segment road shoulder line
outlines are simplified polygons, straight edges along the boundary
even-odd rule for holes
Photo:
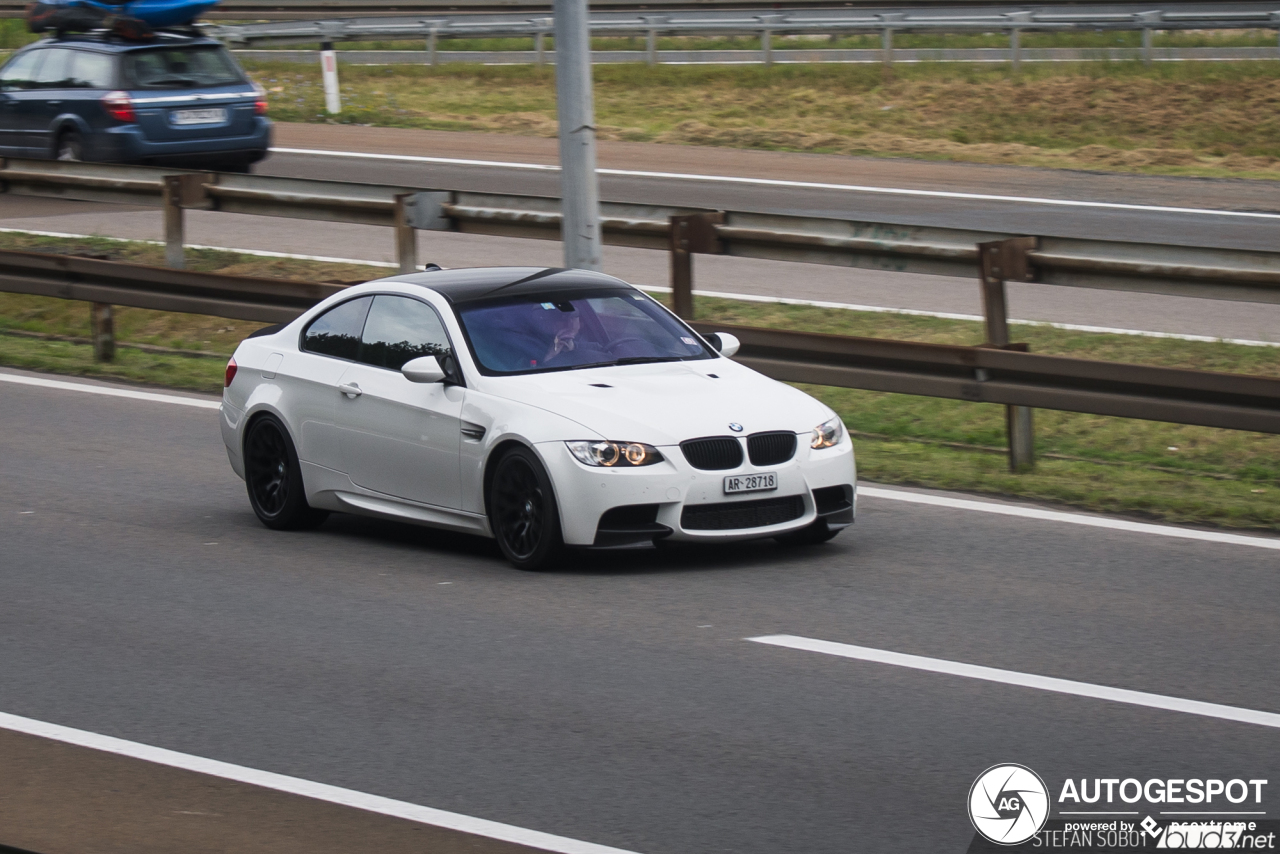
[[[628,851],[414,804],[335,786],[205,758],[60,725],[0,712],[0,728],[158,764],[402,819],[560,854],[635,854]]]
[[[1271,220],[1280,220],[1280,214],[1262,212],[1089,201],[888,187],[688,173],[600,168],[597,173],[610,176],[738,184],[849,192],[879,195],[890,195],[975,201],[987,201],[1111,210],[1218,216]],[[271,147],[275,153],[429,163],[444,165],[473,166],[541,171],[560,171],[558,166],[507,161],[494,161],[413,155],[399,155],[282,147]]]
[[[963,510],[1108,529],[1126,532],[1235,545],[1280,551],[1280,540],[1262,537],[1138,522],[1101,516],[1050,510],[1027,506],[973,500],[858,484],[858,496]]]
[[[187,406],[206,409],[219,409],[221,405],[219,401],[169,394],[142,391],[112,386],[107,386],[59,380],[0,372],[0,382],[115,397]]]

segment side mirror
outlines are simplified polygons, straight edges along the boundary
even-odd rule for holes
[[[446,375],[436,356],[424,356],[407,361],[401,368],[402,373],[410,382],[419,383],[437,383],[442,381]]]
[[[727,358],[732,356],[737,353],[740,347],[740,341],[733,335],[729,333],[711,333],[703,337],[718,351],[720,355]]]

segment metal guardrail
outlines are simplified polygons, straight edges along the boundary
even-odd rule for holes
[[[418,268],[416,229],[559,240],[560,201],[553,197],[448,191],[331,181],[169,170],[157,168],[71,162],[0,159],[0,193],[157,206],[165,210],[169,264],[182,265],[183,211],[193,209],[387,226],[393,229],[402,270]],[[696,233],[688,252],[949,276],[973,279],[979,275],[978,244],[1018,236],[976,230],[667,206],[603,202],[601,208],[603,236],[606,244],[674,250],[673,218],[685,218]],[[1057,285],[1280,304],[1280,253],[1045,236],[1027,251],[1027,272],[1015,279]]]
[[[226,20],[264,19],[277,20],[315,19],[319,14],[334,17],[352,16],[445,15],[461,9],[470,12],[506,13],[519,12],[550,12],[551,0],[222,0],[205,17]],[[777,0],[621,0],[592,0],[592,8],[649,12],[655,10],[696,10],[702,13],[732,12],[747,8],[778,9]],[[811,9],[835,8],[845,13],[851,8],[891,9],[904,14],[922,10],[971,11],[972,6],[959,10],[956,0],[899,0],[889,3],[878,0],[806,0],[803,7]],[[26,0],[0,0],[0,17],[18,17],[24,14]],[[987,0],[972,5],[984,7],[1012,7],[1025,10],[1028,4],[1010,0]],[[1120,3],[1109,5],[1112,10],[1123,13],[1127,10],[1146,11],[1151,5]],[[1232,3],[1247,9],[1269,11],[1268,3]],[[1052,7],[1059,10],[1074,3],[1069,1]],[[1210,3],[1193,4],[1203,8]]]
[[[775,46],[767,53],[760,49],[671,50],[592,50],[591,57],[593,65],[634,63],[695,65],[782,64],[871,64],[885,61],[881,48],[824,48]],[[1280,59],[1280,48],[1256,47],[1158,47],[1146,53],[1142,48],[1021,48],[1018,62],[1037,63],[1098,62],[1131,62],[1149,57],[1154,62],[1185,61],[1264,61]],[[440,65],[454,63],[555,65],[555,50],[437,50],[338,50],[335,58],[345,65]],[[894,63],[955,62],[984,63],[1011,63],[1015,56],[1010,48],[896,48],[893,52]],[[241,61],[319,63],[319,50],[283,49],[239,49],[232,51]]]
[[[734,359],[778,380],[963,400],[1271,433],[1280,432],[1280,379],[1067,358],[994,348],[945,345],[765,329],[694,322],[699,332],[727,331],[737,336],[743,345]]]
[[[1280,379],[1144,366],[1038,355],[1011,349],[941,345],[701,323],[692,324],[701,332],[728,331],[739,338],[742,345],[736,360],[779,380],[1027,407],[1032,407],[1280,434]],[[289,321],[342,286],[203,273],[42,253],[0,251],[0,290],[269,322]]]
[[[1280,8],[1243,10],[1207,9],[1156,9],[1102,11],[1025,9],[994,14],[965,10],[921,14],[911,10],[873,14],[844,10],[773,10],[763,14],[724,10],[655,14],[652,8],[638,14],[595,12],[590,23],[592,36],[646,36],[649,63],[658,62],[657,36],[710,36],[747,35],[760,38],[763,62],[772,62],[773,36],[879,34],[882,62],[893,63],[895,55],[893,40],[896,33],[1008,33],[1010,60],[1016,65],[1022,60],[1021,33],[1030,32],[1140,31],[1144,36],[1140,56],[1149,63],[1154,57],[1153,32],[1175,30],[1280,29]],[[342,19],[208,26],[207,33],[233,46],[319,44],[329,45],[344,41],[426,40],[430,63],[436,63],[438,39],[462,38],[529,37],[536,39],[535,60],[546,61],[545,38],[553,32],[553,18],[445,13],[409,19]]]

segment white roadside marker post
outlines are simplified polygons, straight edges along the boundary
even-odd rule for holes
[[[323,42],[321,53],[322,77],[325,98],[326,111],[331,114],[337,114],[341,112],[341,104],[335,51],[331,42]]]
[[[555,59],[562,193],[562,233],[565,268],[599,271],[602,265],[598,181],[596,173],[596,153],[589,22],[587,0],[554,0]]]

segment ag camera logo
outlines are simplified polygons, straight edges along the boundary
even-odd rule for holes
[[[999,764],[987,769],[974,781],[969,794],[968,808],[971,821],[977,832],[990,841],[1002,845],[1018,845],[1034,837],[1045,825],[1050,811],[1050,798],[1044,781],[1032,769],[1016,764]]]

